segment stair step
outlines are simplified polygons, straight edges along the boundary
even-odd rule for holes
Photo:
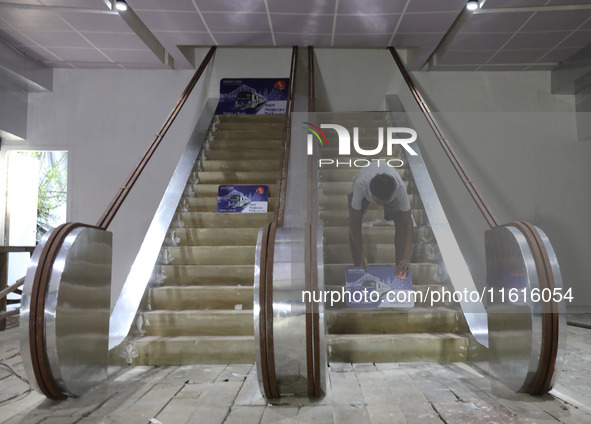
[[[352,308],[327,311],[327,331],[331,334],[392,334],[415,333],[452,333],[458,331],[458,311],[447,308],[428,308],[416,307],[408,309],[384,308]]]
[[[333,167],[329,168],[320,168],[319,173],[319,181],[324,183],[345,182],[352,182],[354,178],[358,175],[360,168],[338,167],[334,168]],[[412,178],[412,176],[409,170],[405,168],[395,168],[399,175],[405,180]]]
[[[439,265],[430,263],[411,263],[411,271],[414,284],[429,285],[433,284],[437,285],[443,283],[441,272]],[[324,281],[326,285],[344,286],[345,282],[346,268],[353,266],[350,264],[325,264]],[[381,263],[369,264],[375,266],[391,266],[394,264]]]
[[[250,123],[244,122],[238,122],[222,121],[216,124],[214,132],[237,131],[241,131],[247,128],[251,125],[258,129],[263,123],[265,128],[272,129],[283,130],[284,126],[285,119],[284,118],[280,120],[268,120],[264,123],[260,121]]]
[[[133,345],[138,354],[137,358],[133,359],[133,364],[138,364],[151,366],[158,365],[166,366],[171,365],[210,364],[238,364],[242,363],[251,364],[255,361],[255,349],[254,336],[178,336],[172,337],[148,336],[139,338],[133,341]]]
[[[158,270],[166,277],[165,284],[169,286],[214,285],[212,286],[227,285],[252,285],[254,277],[254,265],[186,265],[182,266],[168,265],[159,265]]]
[[[220,122],[216,126],[220,124],[238,124],[242,126],[247,125],[259,125],[269,123],[283,123],[285,120],[285,114],[273,114],[257,115],[253,114],[249,115],[245,114],[238,115],[234,114],[222,115],[216,115],[213,119]]]
[[[179,311],[185,309],[227,309],[231,310],[240,309],[253,309],[253,285],[248,286],[189,286],[181,287],[177,286],[169,287],[156,287],[151,290],[151,304],[153,310],[160,310]]]
[[[198,174],[199,182],[205,184],[221,184],[225,185],[240,184],[256,184],[263,185],[276,183],[279,174],[275,171],[263,171],[259,172],[255,171],[215,171],[213,172],[199,172]]]
[[[341,210],[348,210],[348,195],[344,194],[324,194],[319,197],[319,208],[322,210],[334,210],[332,209]],[[422,209],[423,205],[420,197],[416,194],[409,194],[408,197],[411,208],[416,209]],[[383,210],[382,206],[377,205],[375,202],[369,204],[368,209],[371,210],[375,209],[379,210]]]
[[[258,128],[229,131],[217,131],[210,133],[213,137],[213,143],[224,140],[242,140],[240,139],[251,140],[255,139],[264,140],[281,140],[283,137],[283,127],[276,129],[275,128],[269,129]]]
[[[198,184],[193,184],[192,186],[196,196],[199,197],[214,197],[217,199],[219,187],[219,184],[206,184],[201,182]],[[266,184],[269,190],[269,196],[274,198],[276,190],[276,186],[275,182]]]
[[[323,225],[328,227],[333,226],[348,227],[349,223],[348,224],[349,212],[347,208],[343,210],[320,210],[319,215]],[[384,211],[382,207],[381,209],[368,209],[363,218],[363,223],[384,223]],[[424,209],[412,209],[411,212],[417,226],[428,226],[429,222]]]
[[[224,335],[244,335],[251,336],[254,334],[253,319],[253,309],[247,309],[245,310],[198,310],[168,311],[168,310],[145,312],[143,318],[149,322],[149,326],[146,327],[147,335],[155,336]]]
[[[260,228],[178,228],[173,230],[177,239],[176,244],[179,246],[193,246],[197,245],[206,246],[221,246],[228,245],[243,246],[256,245],[257,236]]]
[[[240,150],[240,159],[251,160],[278,160],[282,151],[275,149],[269,150],[263,149]],[[234,160],[238,157],[234,151],[210,150],[204,152],[206,160],[219,160],[223,161],[230,160],[228,161]]]
[[[256,246],[180,246],[174,247],[165,247],[161,250],[168,252],[168,258],[167,265],[254,265]]]
[[[175,219],[171,227],[176,228],[197,227],[223,227],[227,228],[234,227],[239,227],[244,228],[253,227],[260,228],[272,220],[273,212],[261,213],[227,213],[205,212],[184,212],[178,214],[184,226],[181,227]]]
[[[388,243],[384,244],[367,243],[364,239],[364,251],[369,263],[382,263],[395,262],[395,251],[393,237]],[[352,259],[349,244],[324,244],[324,260],[325,264],[350,264]],[[411,262],[425,262],[438,263],[441,259],[438,248],[432,244],[413,244],[412,249]]]
[[[252,160],[240,159],[238,160],[230,160],[226,161],[216,160],[206,160],[202,162],[203,171],[209,172],[212,171],[250,171],[254,170],[261,171],[278,171],[278,165],[275,161],[257,160]]]
[[[218,150],[233,150],[238,156],[241,150],[263,149],[270,150],[280,150],[283,142],[283,134],[278,134],[272,138],[258,138],[256,133],[249,133],[248,138],[242,137],[237,139],[235,138],[218,138],[218,136],[214,135],[214,140],[208,143],[207,147],[207,151]]]
[[[319,195],[344,195],[345,197],[352,192],[352,179],[347,181],[329,182],[319,181]],[[414,183],[408,180],[404,180],[407,191],[408,194],[412,194],[416,191]]]
[[[364,226],[362,229],[362,235],[364,243],[369,244],[382,244],[393,243],[395,234],[395,226]],[[348,228],[336,227],[324,227],[323,231],[324,237],[324,246],[335,244],[344,244],[349,243],[349,233]],[[413,243],[434,243],[435,241],[433,233],[430,227],[426,226],[416,226],[413,232]]]
[[[380,363],[389,362],[428,362],[447,363],[467,360],[469,346],[467,338],[461,335],[448,333],[440,334],[431,334],[427,333],[415,334],[375,335],[329,335],[329,361],[334,362],[361,363],[368,362]]]
[[[217,212],[217,197],[209,196],[207,197],[201,197],[191,198],[187,199],[190,212]],[[275,199],[276,198],[272,197],[268,199],[267,211],[273,211],[274,209]]]
[[[416,308],[426,308],[451,306],[447,303],[446,303],[442,297],[442,292],[447,288],[442,285],[428,285],[418,284],[414,283],[412,289],[417,294],[414,299]],[[329,293],[327,296],[326,308],[337,310],[349,308],[346,304],[346,299],[337,296],[337,294],[334,295],[335,302],[331,303],[331,296]],[[326,285],[325,290],[329,292],[337,292],[342,293],[344,285]],[[431,293],[438,293],[436,295]],[[336,300],[340,300],[337,303]]]

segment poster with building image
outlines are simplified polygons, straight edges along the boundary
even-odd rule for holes
[[[348,307],[358,307],[373,308],[377,307],[400,308],[410,308],[414,306],[414,297],[412,291],[412,277],[409,271],[403,276],[396,275],[396,266],[369,266],[366,271],[363,267],[350,267],[346,269],[346,291],[347,295],[346,302]]]
[[[219,101],[215,113],[224,115],[231,114],[284,114],[286,110],[287,102],[289,91],[289,78],[229,78],[220,80],[220,88]]]
[[[218,189],[217,208],[217,212],[240,213],[266,213],[268,210],[268,185],[220,185]]]

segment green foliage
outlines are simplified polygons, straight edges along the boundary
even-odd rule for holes
[[[63,155],[58,162],[53,166],[43,165],[40,174],[41,176],[39,184],[37,212],[37,218],[38,222],[37,231],[37,238],[40,239],[46,230],[41,227],[49,228],[52,222],[56,221],[58,217],[54,212],[56,208],[64,204],[67,199],[67,174],[61,171],[62,164],[67,156]],[[43,152],[37,152],[32,151],[28,152],[20,152],[21,154],[41,160]]]

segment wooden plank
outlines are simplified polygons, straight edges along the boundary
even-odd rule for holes
[[[331,388],[326,398],[327,402],[339,406],[344,405],[353,406],[365,401],[365,399],[360,387],[359,381],[354,373],[337,373],[331,372],[330,375]]]
[[[315,405],[308,405],[304,406],[299,409],[296,421],[302,423],[327,424],[341,424],[334,419],[333,406],[327,405]]]
[[[357,372],[356,376],[365,399],[367,403],[367,410],[371,423],[387,423],[398,424],[396,423],[406,424],[406,420],[403,414],[398,401],[391,394],[383,374],[374,366],[374,371]],[[366,366],[363,370],[368,370],[372,367]]]
[[[14,415],[23,415],[29,413],[29,411],[33,410],[39,405],[47,399],[42,395],[36,392],[32,392],[27,395],[14,401],[9,402],[0,406],[0,417],[10,417]]]
[[[202,394],[197,400],[197,406],[190,416],[188,422],[192,423],[207,424],[215,424],[222,423],[230,412],[230,408],[240,389],[243,383],[242,381],[227,381],[229,382],[205,383],[195,385]]]
[[[484,422],[477,417],[467,404],[460,402],[446,402],[444,403],[434,403],[433,406],[445,424],[446,423],[478,424],[484,424]],[[505,421],[501,422],[505,424]]]
[[[384,404],[376,404],[378,405],[369,404],[367,408],[369,415],[371,424],[406,424],[407,421],[399,407],[391,404],[390,405]]]
[[[185,381],[189,384],[197,384],[211,382],[215,381],[227,367],[227,365],[190,365],[179,367],[167,377],[167,381]]]
[[[401,369],[394,369],[381,371],[392,400],[400,409],[404,417],[409,424],[419,423],[438,424],[442,422],[439,418],[437,413],[432,406],[422,391],[418,386],[416,381],[408,374],[406,368]]]
[[[297,418],[299,407],[295,406],[275,406],[269,405],[265,410],[261,419],[260,424],[298,424]]]
[[[237,424],[256,423],[260,422],[264,413],[266,406],[235,406],[231,408],[231,409],[229,414],[223,424]]]
[[[234,402],[234,405],[243,406],[266,406],[266,402],[261,393],[259,386],[256,368],[257,367],[253,366],[248,374],[248,375]]]
[[[100,390],[105,390],[108,394],[104,402],[88,416],[92,417],[116,416],[130,408],[143,397],[159,382],[165,377],[171,373],[171,367],[162,368],[146,367],[133,367],[113,380],[105,382],[105,384],[100,386]]]
[[[187,423],[190,417],[197,407],[196,400],[195,398],[173,398],[166,406],[155,418],[165,424],[183,424]]]
[[[215,382],[236,381],[240,381],[244,382],[254,365],[250,364],[231,364],[226,367],[214,381]]]
[[[114,418],[118,421],[129,423],[145,423],[159,414],[177,393],[184,387],[185,383],[157,383],[149,391],[136,402],[127,409],[119,409],[113,414],[108,414],[109,418]]]

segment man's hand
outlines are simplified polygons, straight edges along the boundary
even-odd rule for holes
[[[397,275],[401,278],[404,278],[406,275],[410,270],[410,261],[406,259],[402,259],[396,266],[396,271]]]
[[[364,269],[366,272],[368,267],[368,262],[366,257],[364,253],[362,253],[361,260],[361,265]]]

